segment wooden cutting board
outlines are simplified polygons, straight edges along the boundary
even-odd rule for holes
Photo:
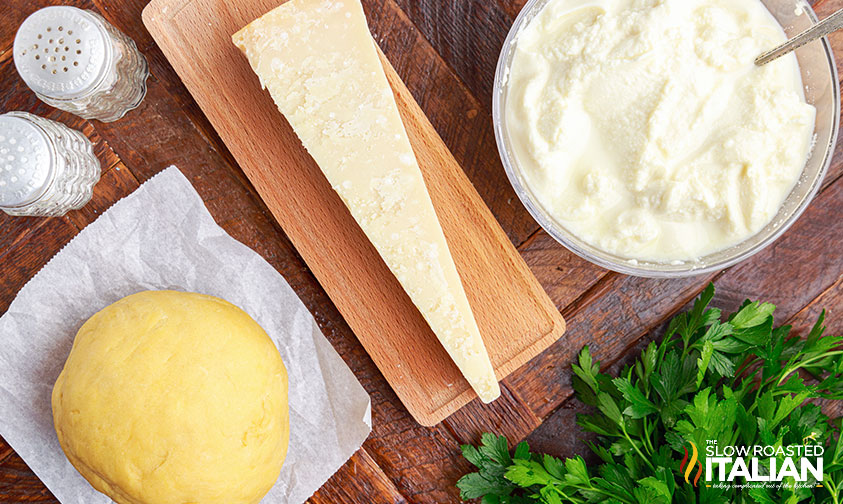
[[[144,10],[142,20],[267,205],[405,406],[421,425],[435,425],[476,397],[423,319],[321,173],[267,93],[262,90],[246,59],[230,41],[231,34],[283,2],[278,0],[153,0]],[[499,378],[503,378],[549,346],[563,334],[566,324],[389,62],[380,54],[438,215]]]

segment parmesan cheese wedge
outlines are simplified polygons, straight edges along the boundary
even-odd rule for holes
[[[291,0],[251,23],[233,36],[233,41],[245,54],[255,72],[328,180],[481,400],[488,403],[501,395],[498,382],[424,181],[374,44],[359,0]]]

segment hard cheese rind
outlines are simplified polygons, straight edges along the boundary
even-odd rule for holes
[[[484,402],[490,402],[500,395],[499,385],[451,255],[374,44],[359,0],[291,0],[251,23],[233,36],[233,41],[246,55],[252,67],[333,187],[473,388]]]

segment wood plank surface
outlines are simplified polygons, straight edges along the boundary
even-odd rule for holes
[[[574,256],[538,229],[512,194],[498,159],[491,129],[489,90],[499,45],[525,0],[362,0],[375,38],[433,125],[557,307],[568,318],[569,334],[505,380],[503,400],[488,406],[474,401],[433,429],[416,424],[292,244],[140,21],[147,0],[6,0],[0,20],[0,111],[25,110],[59,120],[86,133],[95,143],[100,161],[109,168],[90,207],[60,219],[13,218],[0,214],[0,313],[4,312],[20,287],[58,250],[105,207],[170,164],[177,164],[197,189],[217,222],[237,239],[259,252],[284,276],[315,317],[319,326],[373,398],[373,432],[362,448],[310,501],[314,503],[359,504],[405,503],[454,504],[460,502],[453,483],[470,468],[459,456],[459,443],[474,441],[481,430],[494,429],[563,457],[582,452],[583,435],[572,421],[582,407],[570,394],[570,363],[582,344],[591,344],[607,369],[618,369],[659,332],[665,320],[686,306],[710,278],[718,285],[717,305],[733,306],[747,296],[777,301],[784,321],[803,331],[825,307],[830,332],[843,333],[843,259],[835,210],[840,208],[843,147],[839,146],[823,192],[793,229],[765,253],[741,265],[709,277],[675,281],[637,280],[601,270]],[[136,40],[151,64],[150,92],[141,107],[114,124],[87,122],[43,105],[22,84],[11,63],[11,43],[18,23],[37,8],[58,3],[93,8]],[[0,438],[0,503],[57,501],[8,445]],[[821,18],[843,7],[843,0],[812,1]],[[843,33],[830,37],[837,54],[843,54]],[[840,404],[827,407],[841,415]]]
[[[411,414],[423,425],[434,425],[476,397],[411,301],[376,252],[269,97],[239,51],[231,44],[231,34],[279,4],[278,0],[239,1],[236,8],[222,0],[154,0],[144,9],[143,20],[276,218]],[[389,62],[383,57],[384,66],[432,199],[499,379],[507,376],[561,336],[565,323]]]
[[[478,100],[454,74],[427,40],[415,28],[411,19],[393,1],[363,0],[364,9],[376,40],[460,165],[514,244],[521,244],[538,229],[538,225],[519,202],[505,174],[495,146],[494,134],[490,114],[486,113],[486,104]]]

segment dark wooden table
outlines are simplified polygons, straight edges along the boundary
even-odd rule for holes
[[[69,240],[113,203],[168,166],[175,163],[195,186],[218,223],[237,239],[259,252],[285,277],[312,312],[324,332],[370,394],[373,402],[373,432],[360,451],[309,501],[318,504],[459,503],[454,482],[471,467],[460,457],[459,444],[475,442],[486,429],[505,434],[513,441],[527,439],[534,447],[562,456],[584,451],[574,419],[580,405],[571,398],[570,362],[585,343],[607,367],[618,366],[637,353],[667,319],[694,298],[709,281],[716,281],[718,306],[733,310],[744,298],[762,298],[778,305],[778,320],[804,329],[823,307],[830,309],[829,324],[831,331],[843,330],[843,180],[843,158],[839,150],[821,191],[803,217],[774,245],[745,263],[716,274],[681,280],[648,280],[611,273],[577,258],[541,231],[516,198],[505,177],[496,149],[490,114],[494,68],[505,34],[525,0],[363,0],[374,36],[570,325],[566,336],[504,381],[502,399],[487,407],[475,401],[435,428],[422,428],[412,420],[270,214],[141,23],[141,11],[148,0],[3,0],[0,14],[0,112],[26,110],[81,129],[93,141],[104,172],[91,204],[62,218],[11,218],[0,212],[0,313],[4,313],[20,288]],[[135,40],[152,65],[148,94],[141,107],[114,124],[88,122],[43,104],[26,88],[14,69],[11,49],[16,28],[34,10],[52,4],[68,4],[97,11]],[[14,451],[0,437],[0,502],[58,502]],[[843,6],[843,0],[812,1],[821,18]],[[838,54],[843,54],[843,33],[831,35]]]

